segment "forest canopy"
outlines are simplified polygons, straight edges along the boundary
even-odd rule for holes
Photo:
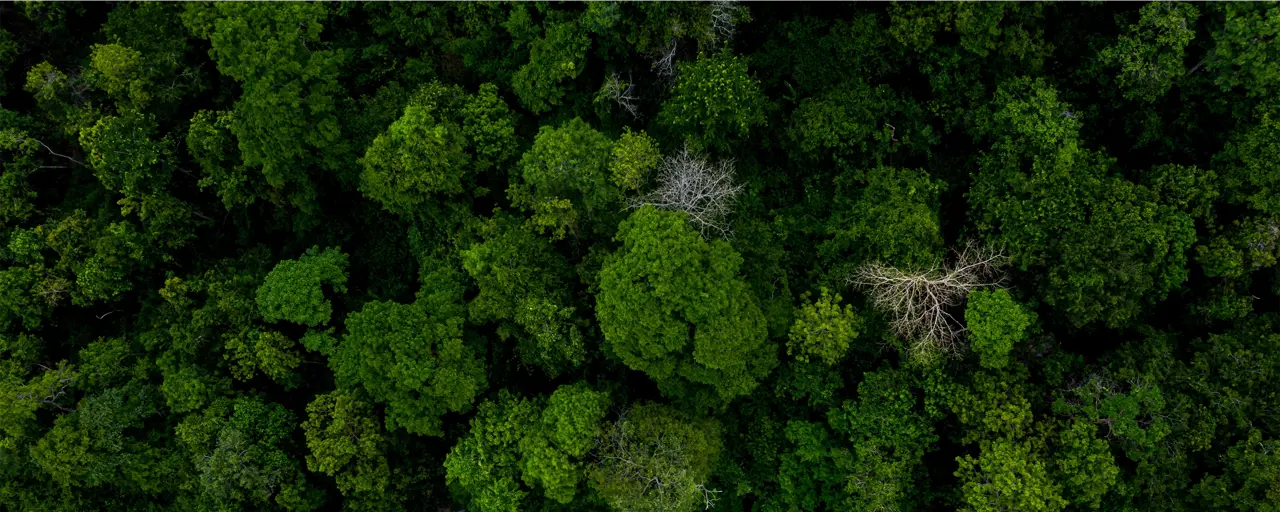
[[[0,4],[0,509],[16,511],[713,511],[736,512],[950,510],[977,512],[1280,510],[1280,7],[1273,3],[1154,3],[323,2],[15,2]]]

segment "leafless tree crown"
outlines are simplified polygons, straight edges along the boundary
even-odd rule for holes
[[[865,264],[848,278],[849,283],[866,290],[875,306],[891,316],[891,329],[900,337],[909,342],[912,352],[924,354],[942,351],[954,354],[959,352],[959,342],[965,330],[964,324],[953,316],[949,310],[961,304],[970,291],[980,288],[1003,286],[1004,277],[1000,270],[1009,260],[1003,253],[971,242],[958,251],[952,262],[917,271],[906,271],[876,262]]]
[[[604,86],[604,91],[605,95],[633,117],[638,120],[641,116],[639,112],[638,102],[640,98],[636,96],[634,90],[636,86],[628,81],[623,81],[618,73],[613,73]]]
[[[733,0],[716,0],[711,3],[711,25],[709,29],[710,34],[710,38],[713,44],[718,42],[731,40],[736,30],[736,25],[739,12],[743,7],[739,5],[737,1]]]
[[[690,150],[686,144],[679,152],[664,158],[658,175],[659,187],[653,192],[630,201],[630,208],[638,208],[647,205],[666,210],[677,210],[687,212],[689,221],[705,236],[715,233],[725,237],[731,235],[727,218],[737,197],[745,186],[735,181],[733,159],[710,163],[704,155]]]
[[[678,38],[672,37],[666,47],[662,49],[656,57],[652,64],[652,68],[659,77],[668,81],[673,81],[677,72],[675,58],[677,54],[678,46]]]

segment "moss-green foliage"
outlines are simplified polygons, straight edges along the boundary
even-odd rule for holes
[[[372,142],[363,159],[364,171],[361,175],[361,189],[369,197],[383,204],[385,208],[394,213],[411,213],[414,207],[436,194],[443,195],[462,193],[462,179],[470,160],[465,151],[465,140],[461,127],[452,118],[451,111],[455,111],[461,98],[461,91],[433,83],[416,95],[400,117]]]
[[[321,395],[306,407],[309,417],[302,425],[310,453],[306,458],[308,469],[335,477],[339,490],[346,494],[361,492],[383,492],[387,486],[389,477],[388,465],[384,452],[387,441],[382,425],[372,413],[372,407],[356,393],[344,391],[336,391],[329,394]]]
[[[635,190],[644,184],[650,173],[655,170],[661,163],[661,155],[656,142],[643,131],[634,134],[629,128],[625,128],[623,133],[614,144],[612,151],[612,160],[609,165],[609,170],[614,184],[625,190]]]
[[[1151,102],[1162,97],[1185,72],[1185,49],[1195,37],[1194,27],[1200,11],[1192,4],[1167,4],[1151,3],[1141,9],[1138,23],[1128,28],[1128,33],[1120,37],[1115,44],[1104,49],[1100,54],[1100,58],[1109,65],[1118,68],[1115,79],[1117,84],[1123,88],[1126,97]]]
[[[897,510],[1280,511],[1280,5],[1265,2],[772,4],[742,2],[90,3],[20,1],[0,6],[0,510],[17,512],[298,510],[539,512]],[[912,322],[947,329],[950,350],[915,357]],[[727,197],[721,231],[659,197],[706,205]],[[717,172],[700,173],[682,151],[700,154]],[[991,264],[967,267],[973,254],[992,255]]]
[[[987,130],[996,140],[993,152],[983,155],[969,201],[979,216],[979,226],[1009,247],[1014,264],[1024,269],[1043,269],[1044,301],[1056,307],[1078,325],[1101,321],[1113,326],[1125,325],[1139,315],[1147,304],[1161,299],[1187,279],[1186,251],[1194,241],[1195,233],[1191,218],[1143,186],[1114,175],[1114,159],[1080,146],[1081,125],[1069,105],[1059,100],[1056,91],[1044,81],[1021,79],[999,89]]]
[[[586,348],[582,330],[574,318],[575,307],[569,306],[568,287],[570,268],[561,256],[554,251],[550,242],[525,229],[512,217],[498,214],[482,228],[483,240],[460,252],[463,266],[477,284],[480,293],[468,305],[472,320],[478,322],[499,321],[499,335],[505,338],[516,337],[522,360],[528,364],[540,366],[552,376],[584,363]]]

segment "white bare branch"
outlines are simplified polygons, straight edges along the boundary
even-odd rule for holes
[[[656,72],[659,77],[673,82],[677,71],[675,58],[677,54],[678,46],[678,38],[672,37],[669,42],[668,46],[662,50],[652,64],[652,69]]]
[[[716,0],[711,3],[711,25],[709,29],[709,34],[712,44],[731,40],[736,30],[736,25],[741,7],[736,0]]]
[[[624,412],[613,424],[609,425],[601,439],[597,452],[597,463],[612,479],[632,489],[637,497],[642,497],[646,504],[643,510],[678,510],[700,501],[708,511],[722,491],[708,488],[704,483],[696,483],[690,473],[689,453],[683,437],[664,433],[653,436],[637,435]],[[610,503],[618,510],[635,510],[624,503]]]
[[[964,325],[950,313],[953,308],[961,304],[970,291],[980,288],[1003,286],[1004,276],[999,271],[1009,260],[1003,253],[970,242],[957,252],[954,262],[917,271],[906,271],[875,262],[865,264],[846,280],[850,283],[867,290],[874,305],[891,316],[890,328],[900,337],[910,342],[911,352],[921,354],[939,351],[957,354],[961,347],[959,342],[965,331]]]
[[[637,102],[641,99],[634,94],[635,85],[629,81],[623,81],[618,73],[614,73],[604,85],[604,94],[632,116],[635,119],[641,119]]]
[[[733,160],[724,160],[714,163],[709,163],[704,155],[690,150],[687,144],[679,152],[664,159],[658,175],[659,187],[653,192],[630,201],[630,208],[639,208],[645,205],[651,205],[659,209],[685,211],[692,225],[700,231],[704,237],[712,233],[727,237],[732,234],[727,220],[736,198],[746,187],[735,181]]]

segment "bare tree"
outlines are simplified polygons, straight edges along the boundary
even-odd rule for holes
[[[709,29],[709,38],[713,44],[723,41],[731,40],[736,30],[736,25],[741,7],[736,0],[716,0],[711,3],[711,10],[710,14],[711,22]]]
[[[876,262],[865,264],[847,279],[849,283],[867,290],[874,305],[891,316],[891,328],[899,337],[910,342],[914,353],[931,353],[939,350],[955,354],[960,350],[959,341],[965,330],[964,325],[951,314],[952,308],[961,304],[970,291],[980,288],[1002,286],[1005,277],[998,270],[1009,261],[1003,253],[970,242],[957,252],[954,262],[917,271],[906,271]]]
[[[727,218],[737,197],[745,187],[734,180],[734,160],[723,160],[713,164],[707,161],[705,155],[690,150],[687,143],[679,152],[664,158],[658,175],[659,187],[651,193],[632,200],[628,206],[635,209],[648,204],[660,209],[685,211],[690,221],[705,237],[712,232],[728,238],[731,234]]]
[[[619,73],[614,73],[606,83],[603,88],[603,93],[608,99],[612,100],[635,119],[641,119],[637,102],[641,99],[634,94],[635,85],[629,81],[622,81]]]
[[[678,48],[678,37],[672,37],[667,46],[658,55],[652,64],[652,68],[660,78],[666,79],[668,81],[673,81],[677,72],[675,59]]]

